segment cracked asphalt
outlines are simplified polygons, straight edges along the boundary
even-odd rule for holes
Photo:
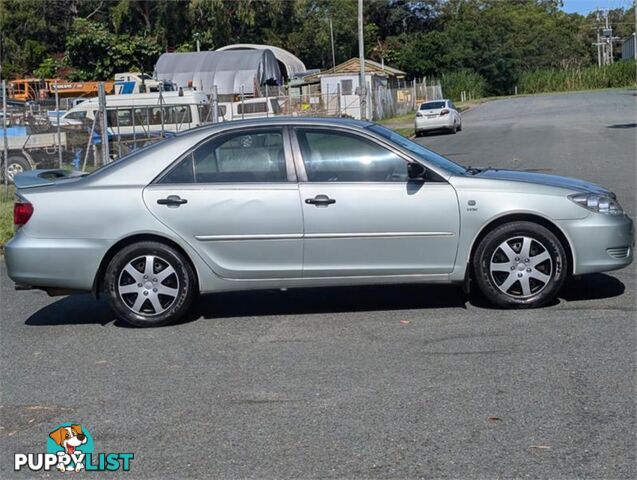
[[[469,298],[454,286],[389,286],[215,294],[202,297],[188,322],[158,329],[133,329],[114,319],[105,303],[84,295],[51,299],[39,291],[15,292],[0,260],[0,478],[58,478],[62,473],[13,473],[13,453],[45,451],[48,433],[61,422],[79,422],[91,432],[97,452],[134,452],[131,471],[118,474],[123,478],[253,478],[257,479],[294,478],[636,478],[636,380],[635,267],[569,281],[557,302],[540,310],[508,311],[489,308],[478,296]],[[517,98],[486,103],[464,114],[464,130],[456,135],[431,135],[417,140],[464,164],[536,170],[579,177],[611,187],[631,216],[635,215],[636,91],[617,90]],[[76,478],[97,477],[94,473],[68,474]]]

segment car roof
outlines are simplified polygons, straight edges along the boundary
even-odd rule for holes
[[[175,137],[183,137],[207,131],[212,133],[216,130],[222,130],[247,127],[282,126],[321,126],[344,127],[351,127],[361,129],[368,127],[374,124],[374,122],[358,120],[350,118],[314,117],[290,116],[277,116],[277,117],[236,120],[220,122],[215,124],[208,124],[197,127],[178,133]]]

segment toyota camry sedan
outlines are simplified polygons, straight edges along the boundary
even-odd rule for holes
[[[17,289],[39,288],[56,295],[85,290],[107,298],[117,317],[137,326],[156,326],[182,318],[199,293],[257,289],[410,283],[451,283],[477,287],[492,304],[502,307],[541,307],[556,297],[567,276],[614,270],[629,265],[633,258],[633,221],[624,213],[614,193],[602,187],[577,179],[508,170],[467,168],[374,123],[343,119],[280,118],[230,122],[193,129],[141,150],[86,175],[52,171],[34,171],[15,176],[18,189],[14,212],[15,235],[6,247],[6,264]]]

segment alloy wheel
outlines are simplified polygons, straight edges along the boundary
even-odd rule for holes
[[[176,270],[167,260],[156,255],[144,255],[136,258],[127,263],[120,273],[118,283],[118,293],[121,299],[128,308],[137,314],[147,316],[158,315],[169,309],[175,302],[179,294],[180,285]]]
[[[549,283],[553,275],[553,261],[546,247],[536,239],[528,236],[517,236],[508,239],[501,243],[495,250],[490,261],[489,271],[492,279],[499,290],[508,295],[515,298],[528,298],[541,292]]]

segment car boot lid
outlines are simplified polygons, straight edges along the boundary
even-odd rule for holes
[[[61,169],[37,169],[16,174],[13,180],[17,189],[23,189],[40,186],[49,185],[56,183],[74,181],[87,175],[88,173],[74,170],[72,171]]]

